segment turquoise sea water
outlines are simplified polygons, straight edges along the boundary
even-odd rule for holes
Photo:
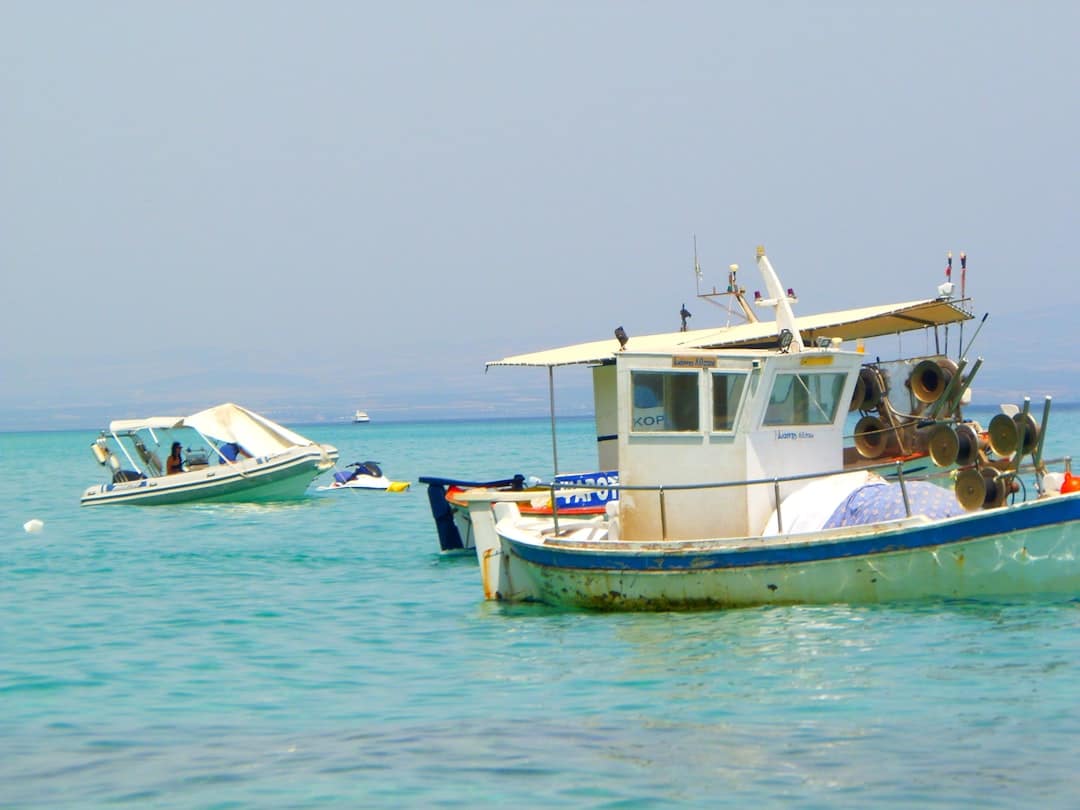
[[[515,472],[549,475],[551,446],[547,420],[296,427],[307,436],[339,446],[343,461],[379,460],[390,478],[415,482],[407,493],[337,491],[287,505],[79,508],[79,493],[101,475],[88,450],[94,431],[0,435],[0,808],[133,806],[175,808],[308,807],[890,807],[955,808],[1076,807],[1080,745],[1080,602],[923,603],[899,606],[792,607],[667,614],[593,614],[484,603],[475,558],[440,556],[420,475],[497,476]],[[575,419],[560,424],[560,467],[568,470],[594,467],[593,425]],[[1080,445],[1079,410],[1057,409],[1047,445],[1050,456]],[[40,534],[22,530],[31,517],[46,523]]]

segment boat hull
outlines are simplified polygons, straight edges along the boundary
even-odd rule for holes
[[[560,606],[600,609],[665,610],[804,603],[872,603],[941,598],[956,599],[1080,593],[1080,496],[1064,496],[928,523],[914,519],[804,538],[790,537],[778,542],[756,540],[738,547],[730,541],[694,541],[673,543],[538,541],[499,523],[499,547],[478,548],[488,597],[516,601],[537,601]]]
[[[389,488],[391,482],[386,479],[372,479],[368,480],[354,480],[344,484],[336,482],[329,485],[319,487],[319,491],[326,491],[342,489],[356,489],[385,490]]]
[[[403,491],[409,488],[409,482],[394,482],[383,476],[378,477],[360,476],[345,483],[335,481],[331,484],[318,487],[318,491],[328,491],[348,489],[384,491],[390,490],[397,491]]]
[[[299,448],[274,457],[251,459],[231,465],[216,465],[168,476],[99,485],[86,489],[81,499],[81,506],[126,503],[145,505],[162,505],[188,503],[262,502],[297,499],[304,496],[308,487],[315,478],[333,465],[337,452],[328,453],[316,446]]]

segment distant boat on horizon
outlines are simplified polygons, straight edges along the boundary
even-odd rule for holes
[[[370,422],[370,417],[365,411],[357,409],[355,412],[353,420],[353,423],[362,424]]]

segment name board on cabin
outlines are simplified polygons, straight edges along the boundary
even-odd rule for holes
[[[713,368],[717,366],[717,357],[690,356],[682,356],[676,355],[672,357],[672,368],[679,368],[692,369]]]

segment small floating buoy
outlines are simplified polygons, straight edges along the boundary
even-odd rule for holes
[[[410,486],[410,482],[406,481],[392,481],[388,487],[387,490],[391,492],[403,492],[408,490]]]
[[[44,525],[43,521],[35,518],[30,520],[23,524],[24,530],[28,533],[34,533],[39,532],[43,529]]]
[[[1062,489],[1065,477],[1063,473],[1051,472],[1043,476],[1043,486],[1045,491],[1049,493],[1060,493]]]
[[[1071,472],[1065,472],[1064,479],[1060,491],[1063,494],[1067,494],[1073,492],[1080,491],[1080,477],[1076,477],[1072,476]]]

